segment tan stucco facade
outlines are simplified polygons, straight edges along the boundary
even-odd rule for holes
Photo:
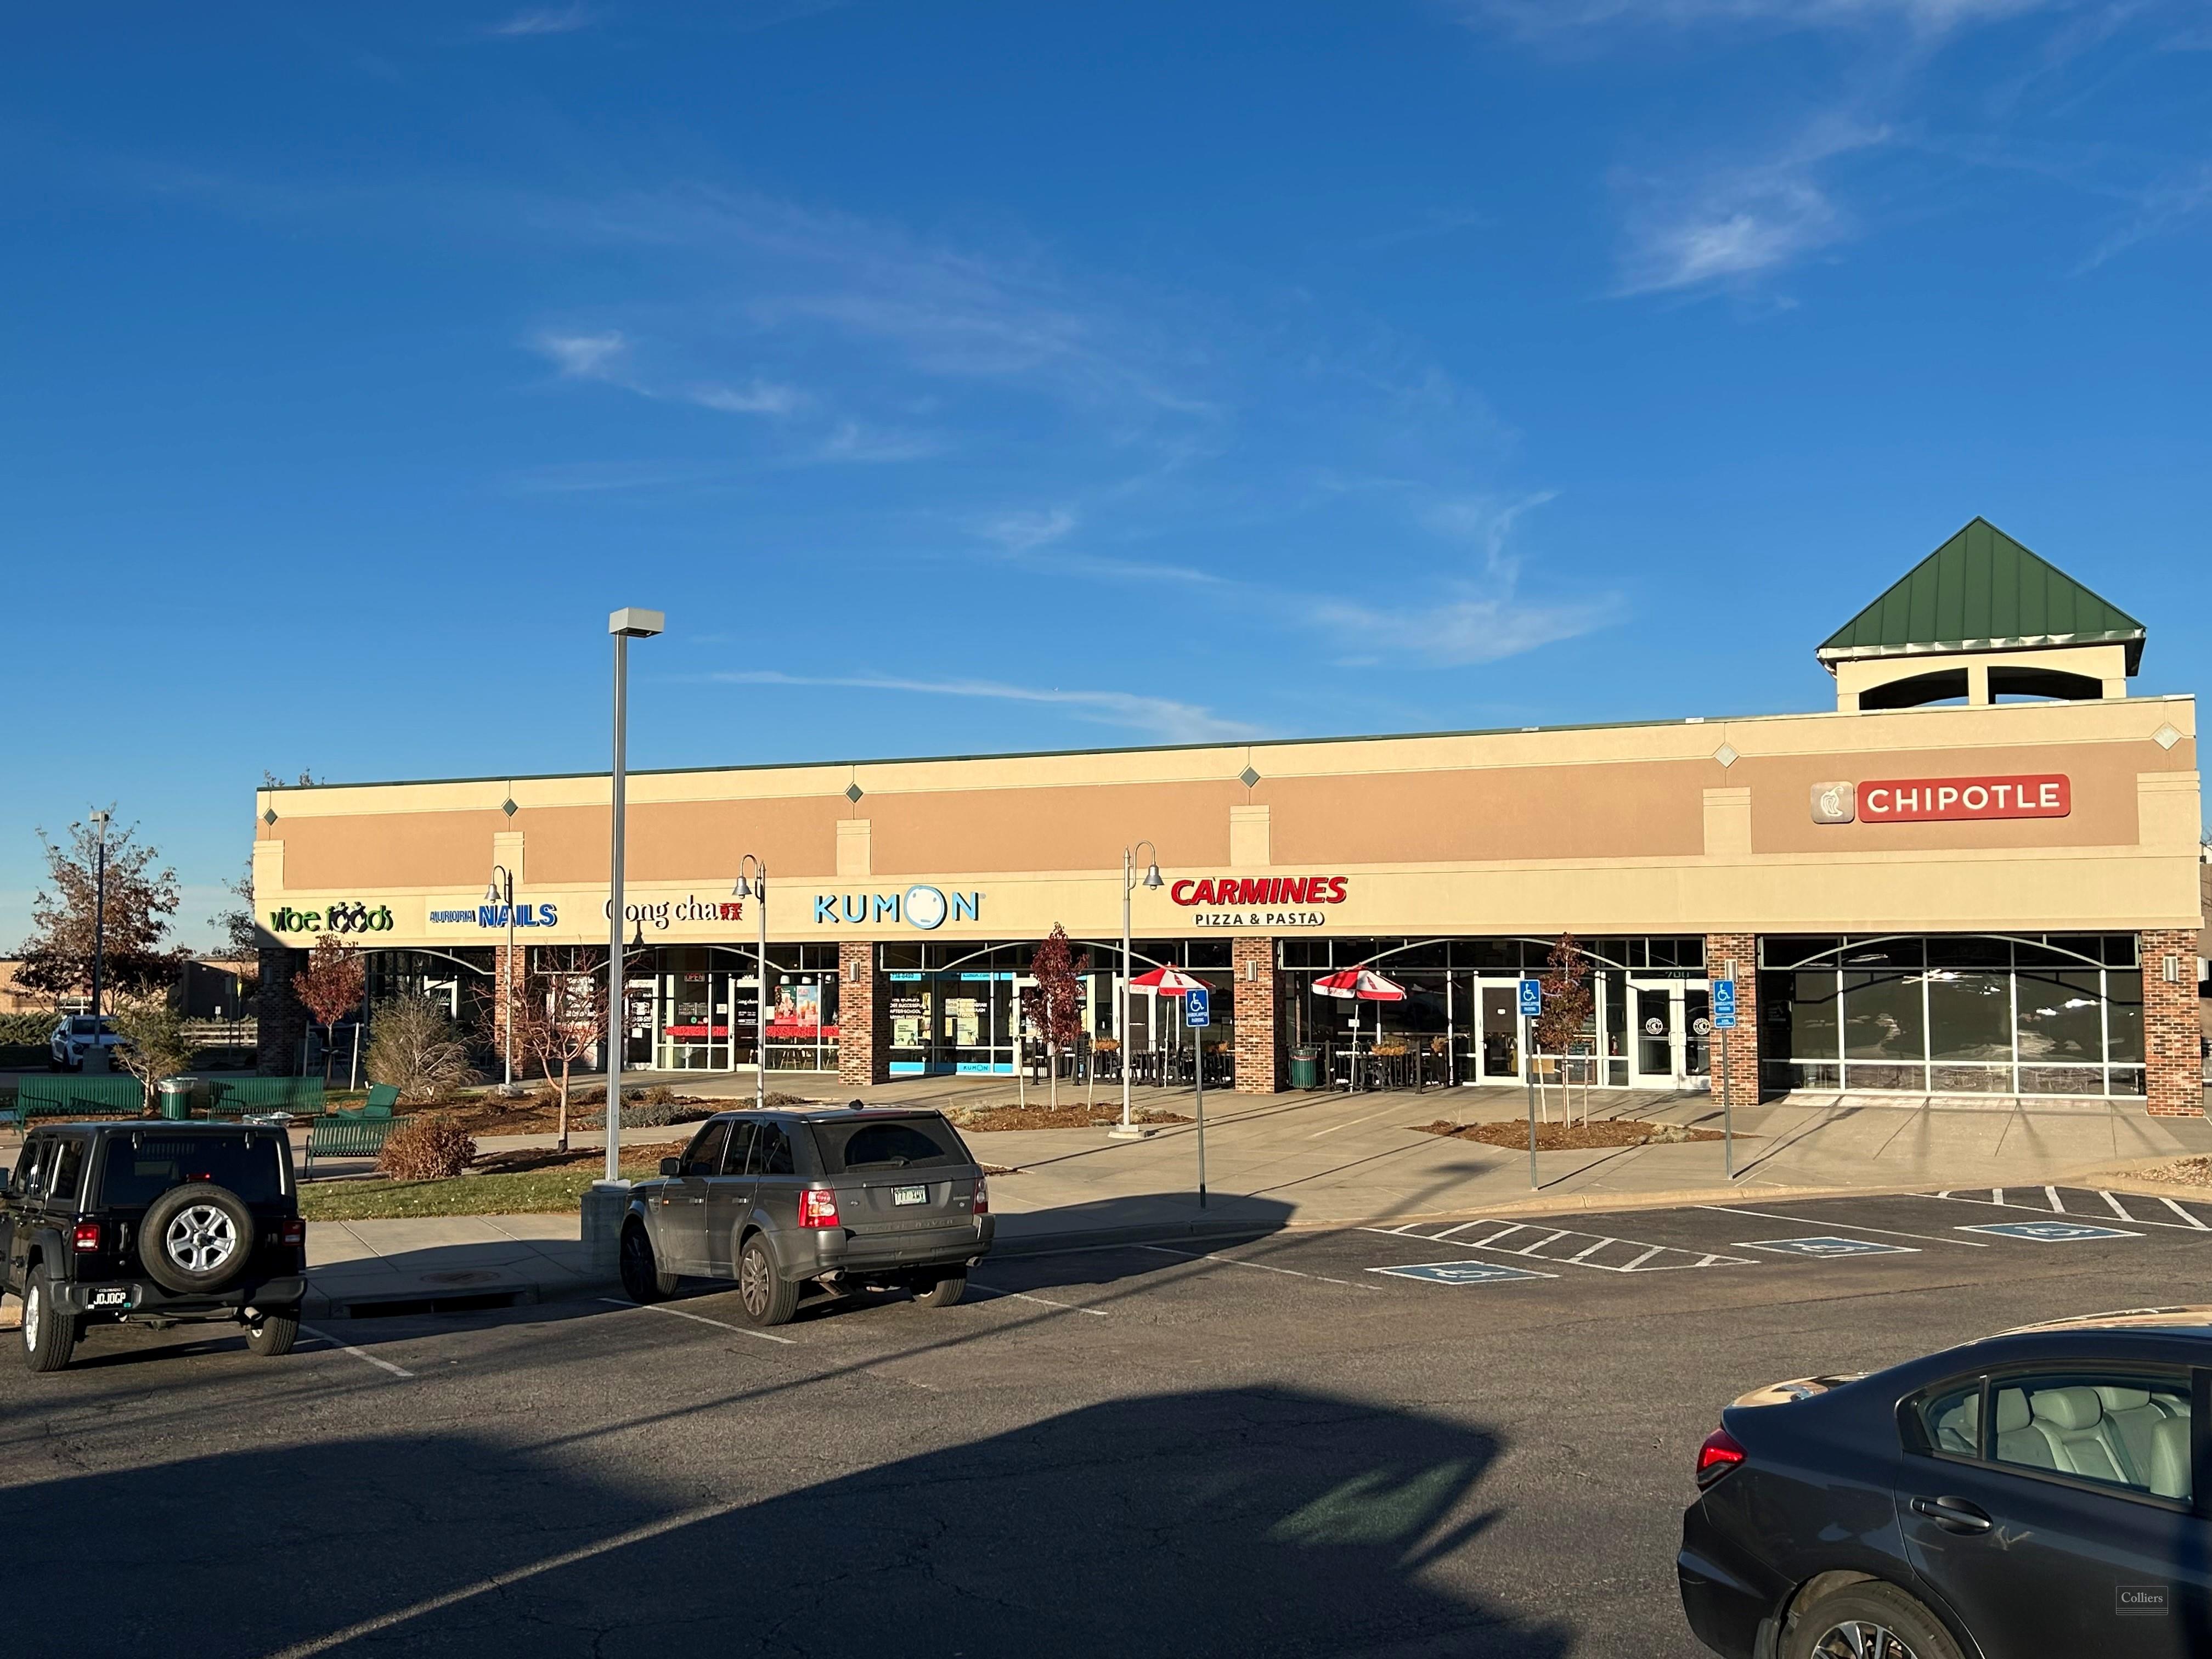
[[[915,936],[904,914],[876,902],[923,885],[955,897],[933,938],[1036,939],[1058,922],[1079,938],[1119,933],[1123,848],[1148,838],[1168,878],[1342,877],[1339,902],[1178,905],[1174,886],[1136,892],[1136,932],[1150,938],[1205,933],[1372,934],[2119,930],[2198,928],[2201,806],[2194,698],[2112,698],[1600,726],[1060,754],[632,774],[629,785],[629,898],[653,942],[750,939],[755,917],[727,908],[740,855],[755,853],[773,872],[770,935],[783,942]],[[609,786],[605,775],[268,789],[256,795],[255,904],[275,943],[304,947],[341,906],[363,945],[493,944],[475,912],[495,862],[515,872],[517,901],[556,919],[527,930],[532,943],[605,943]],[[2070,785],[2066,815],[1944,822],[1816,822],[1815,784],[2056,776]],[[868,920],[845,920],[857,897]]]

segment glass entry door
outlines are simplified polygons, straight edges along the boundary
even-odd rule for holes
[[[1632,1034],[1636,1086],[1644,1088],[1680,1088],[1684,1073],[1683,1031],[1683,1004],[1680,987],[1676,984],[1631,986],[1633,1027]]]
[[[1516,988],[1513,982],[1479,981],[1481,1017],[1480,1044],[1480,1075],[1483,1081],[1515,1081],[1522,1077],[1521,1028]]]

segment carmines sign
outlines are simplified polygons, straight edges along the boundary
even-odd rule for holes
[[[1217,878],[1178,880],[1170,886],[1170,897],[1175,904],[1197,911],[1192,921],[1200,927],[1321,927],[1326,922],[1326,911],[1310,907],[1340,904],[1346,900],[1348,878],[1340,875],[1306,875],[1292,877],[1243,878],[1224,875]]]
[[[2064,817],[2071,810],[2070,779],[2065,775],[2011,775],[1887,780],[1814,785],[1813,813],[1817,823],[1891,823]]]

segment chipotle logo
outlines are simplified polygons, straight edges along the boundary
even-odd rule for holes
[[[1817,783],[1811,787],[1812,815],[1817,823],[1888,823],[2062,817],[2070,815],[2070,779],[2065,775],[2027,775]]]
[[[1347,877],[1316,875],[1252,878],[1224,875],[1218,878],[1175,882],[1169,891],[1171,901],[1180,906],[1254,906],[1286,904],[1334,904],[1346,902]]]

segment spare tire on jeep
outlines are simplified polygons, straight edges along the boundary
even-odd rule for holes
[[[191,1182],[168,1188],[148,1207],[139,1230],[139,1254],[148,1274],[166,1289],[181,1294],[207,1294],[222,1290],[243,1274],[254,1250],[256,1224],[245,1202],[231,1189],[212,1182]]]

